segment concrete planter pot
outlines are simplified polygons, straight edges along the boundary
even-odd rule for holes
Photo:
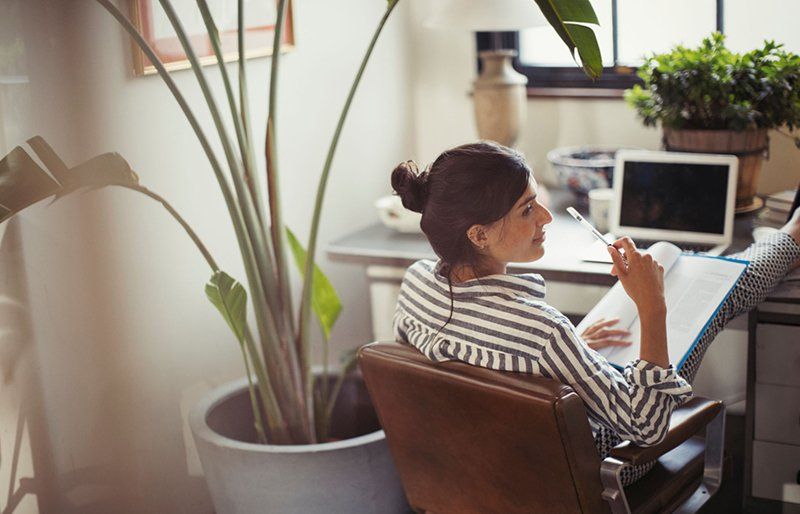
[[[308,445],[264,445],[256,443],[246,379],[242,378],[212,391],[191,411],[189,421],[207,482],[217,514],[252,514],[256,513],[297,514],[392,514],[407,513],[409,509],[383,433],[379,428],[371,402],[360,378],[346,380],[334,412],[331,435],[364,434],[332,442]]]

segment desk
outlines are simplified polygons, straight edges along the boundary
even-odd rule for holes
[[[545,256],[536,262],[509,265],[509,273],[533,272],[541,274],[547,281],[546,301],[577,323],[607,292],[617,279],[609,274],[611,265],[581,261],[579,249],[592,244],[594,237],[564,211],[574,200],[570,193],[552,189],[550,206],[554,220],[548,227],[548,238],[545,244]],[[423,234],[403,234],[381,225],[373,225],[357,231],[329,244],[326,255],[332,260],[365,266],[370,290],[373,337],[377,340],[393,340],[391,322],[403,274],[408,266],[419,259],[437,259]],[[732,321],[711,346],[694,384],[697,394],[723,400],[729,405],[744,400],[748,333],[746,315]],[[728,253],[744,250],[752,241],[751,234],[757,219],[752,214],[735,218],[735,239]]]
[[[747,406],[745,432],[745,512],[800,514],[800,288],[784,282],[750,316],[751,326],[748,353]]]

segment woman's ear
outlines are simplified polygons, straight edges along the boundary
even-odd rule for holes
[[[487,231],[485,226],[476,224],[471,226],[467,231],[467,235],[469,239],[474,246],[480,250],[484,250],[488,243],[488,236]]]

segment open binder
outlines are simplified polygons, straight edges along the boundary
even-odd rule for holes
[[[667,310],[667,330],[668,352],[671,364],[680,369],[705,330],[731,292],[748,265],[748,261],[721,257],[682,253],[678,247],[668,242],[660,242],[653,245],[646,251],[665,267],[664,281]],[[618,282],[583,319],[576,329],[581,334],[589,325],[601,319],[620,318],[619,327],[630,331],[633,344],[626,347],[608,347],[598,351],[614,366],[622,368],[630,361],[639,357],[640,328],[637,307],[624,291],[622,284]]]

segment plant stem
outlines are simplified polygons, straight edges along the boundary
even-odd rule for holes
[[[277,157],[277,136],[275,128],[277,116],[277,100],[280,52],[286,9],[286,0],[278,0],[276,22],[273,40],[273,50],[271,63],[269,100],[265,147],[266,169],[272,237],[277,274],[278,292],[285,316],[284,321],[290,338],[283,350],[294,371],[293,379],[299,395],[298,401],[304,406],[305,423],[310,441],[315,441],[313,401],[312,391],[308,388],[306,378],[310,372],[308,362],[303,357],[296,345],[292,308],[291,292],[285,255],[285,231],[282,219],[281,197],[279,187],[279,177]]]
[[[353,82],[338,121],[332,141],[330,145],[318,186],[307,249],[300,306],[300,313],[298,327],[298,340],[300,344],[302,358],[306,362],[310,361],[309,320],[311,306],[311,295],[314,275],[313,271],[321,210],[330,169],[343,126],[351,105],[353,98],[378,38],[388,18],[399,0],[390,0],[386,10],[376,29]],[[307,377],[306,381],[313,384],[313,377]]]
[[[239,116],[237,107],[221,48],[218,29],[213,19],[206,0],[196,0],[199,9],[203,18],[221,75],[233,122],[239,148],[244,175],[250,194],[258,215],[259,221],[263,222],[264,218],[259,194],[256,190],[258,183],[252,175],[255,170],[255,165],[252,152],[249,151],[250,143],[245,134],[242,120]],[[238,27],[240,38],[244,27]]]
[[[166,209],[188,234],[210,266],[213,271],[218,271],[219,267],[205,246],[190,226],[169,203],[168,201],[148,188],[138,185],[131,185],[125,184],[120,186],[135,191],[150,197],[160,203]]]
[[[108,0],[97,0],[97,2],[111,14],[130,35],[134,41],[150,60],[178,103],[195,133],[207,157],[218,182],[231,218],[242,256],[249,283],[255,285],[256,275],[255,256],[250,245],[250,241],[246,236],[242,214],[239,210],[236,200],[222,171],[220,164],[194,114],[162,63],[151,48],[138,31],[116,6]],[[262,293],[261,297],[254,295],[254,308],[259,326],[259,330],[263,337],[278,340],[277,334],[269,329],[269,325],[265,321],[269,314],[266,300]],[[285,426],[284,420],[280,417],[269,421],[275,424],[277,430],[281,430],[280,426]],[[271,388],[270,384],[265,382],[264,387]],[[251,352],[254,359],[258,354]],[[262,393],[262,401],[267,396]],[[254,368],[258,370],[255,359]]]
[[[233,146],[221,117],[214,97],[199,61],[182,24],[169,0],[158,0],[162,7],[174,30],[187,56],[209,109],[225,153],[247,233],[247,249],[253,253],[256,273],[248,278],[254,302],[258,302],[255,309],[256,317],[265,330],[262,334],[262,351],[266,354],[282,346],[280,334],[277,323],[281,315],[280,302],[269,302],[266,295],[273,290],[264,286],[271,276],[271,261],[265,253],[266,242],[261,236],[260,229],[249,192],[245,185],[241,165],[233,151]],[[285,413],[290,416],[289,423],[290,430],[296,433],[299,441],[303,441],[304,435],[309,432],[306,421],[296,410],[289,407]],[[284,366],[278,366],[271,372],[280,377],[278,384],[291,384],[291,372]],[[280,387],[275,390],[282,395],[281,401],[288,407],[292,404],[289,390]],[[278,342],[270,346],[268,340]],[[258,308],[263,305],[263,310]]]
[[[206,260],[213,271],[218,271],[219,267],[201,240],[180,214],[170,205],[168,201],[156,193],[143,186],[137,185],[121,184],[122,187],[141,193],[162,204],[188,234]],[[252,381],[249,361],[244,341],[240,345],[243,355],[246,372],[249,384],[249,392],[254,414],[255,426],[259,439],[263,443],[267,442],[266,436],[263,429],[264,425],[261,415],[261,411],[258,407]],[[273,415],[269,417],[279,423],[282,417],[277,411],[277,401],[273,398],[265,397],[263,401],[270,401],[276,405],[268,410]],[[258,361],[254,361],[254,367],[259,365]],[[252,337],[247,328],[247,337]],[[280,429],[274,431],[280,436]],[[257,352],[254,358],[258,359]],[[266,379],[266,375],[262,372],[262,374]],[[250,346],[255,349],[251,342]]]
[[[244,344],[240,344],[240,348],[243,356],[248,383],[248,389],[251,402],[251,406],[254,416],[254,425],[260,443],[265,444],[267,443],[267,438],[264,431],[264,427],[260,408],[257,401],[249,363],[248,355]]]

